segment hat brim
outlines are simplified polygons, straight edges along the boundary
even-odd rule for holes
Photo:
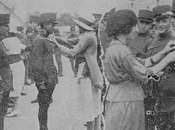
[[[162,15],[155,17],[156,20],[165,19],[171,17],[168,15]]]
[[[59,23],[56,21],[51,21],[52,23],[57,24]]]
[[[162,14],[155,17],[155,19],[162,19],[171,17],[173,14],[171,11],[167,11],[169,12],[163,13]]]
[[[154,21],[152,20],[142,18],[138,18],[138,20],[139,20],[152,23]]]
[[[95,30],[91,27],[82,22],[75,19],[73,19],[74,22],[83,28],[90,31],[91,31]]]

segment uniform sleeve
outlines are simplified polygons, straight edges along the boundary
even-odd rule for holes
[[[147,75],[149,70],[143,66],[143,62],[142,64],[143,61],[140,62],[134,55],[128,55],[125,57],[124,58],[122,63],[125,69],[133,76],[142,82],[145,83],[148,81]]]
[[[20,56],[20,54],[9,54],[11,55],[7,55],[7,59],[9,64],[12,64],[18,62],[22,60]]]

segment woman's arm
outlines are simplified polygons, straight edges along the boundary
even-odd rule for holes
[[[169,41],[163,50],[158,53],[155,55],[146,59],[145,60],[145,65],[144,63],[145,67],[150,67],[160,62],[168,53],[173,51],[175,48],[175,41]]]
[[[52,42],[53,42],[57,45],[61,52],[62,53],[64,53],[62,54],[68,57],[75,57],[80,53],[85,51],[94,41],[92,38],[87,36],[87,37],[82,38],[78,43],[73,49],[70,49],[64,46],[59,44],[55,39],[52,39],[51,43]]]
[[[61,44],[63,45],[74,46],[77,44],[78,44],[79,40],[77,36],[77,38],[67,39],[59,37],[55,37],[56,41]]]
[[[166,56],[164,52],[162,51],[160,51],[160,52],[153,56],[146,59],[145,58],[145,62],[144,66],[147,68],[152,66],[158,63]]]

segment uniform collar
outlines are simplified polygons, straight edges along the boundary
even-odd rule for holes
[[[46,33],[48,32],[44,31],[46,30],[40,29],[40,36],[44,37],[48,37],[50,35]]]
[[[169,31],[169,32],[161,34],[160,33],[158,39],[161,40],[167,39],[171,37],[172,37],[172,31]]]
[[[149,35],[149,34],[148,30],[146,33],[142,33],[138,32],[138,36],[142,36],[145,37]]]

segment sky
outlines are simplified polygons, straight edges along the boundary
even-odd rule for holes
[[[151,7],[149,8],[151,9],[156,6],[157,3],[155,2],[158,0],[0,0],[2,2],[10,8],[12,8],[12,6],[15,10],[14,12],[24,21],[26,21],[26,14],[28,13],[32,14],[34,12],[39,11],[40,13],[49,12],[54,12],[58,14],[58,15],[65,12],[69,12],[69,13],[73,12],[82,13],[80,14],[87,13],[104,13],[115,7],[117,8],[115,9],[120,9],[124,8],[133,9],[136,13],[137,14],[138,9],[147,9],[147,6]],[[172,4],[172,0],[159,0],[160,2],[160,4],[167,4],[171,5]],[[132,6],[131,2],[133,2],[133,8],[132,8],[131,4]],[[0,11],[1,13],[1,9]]]

